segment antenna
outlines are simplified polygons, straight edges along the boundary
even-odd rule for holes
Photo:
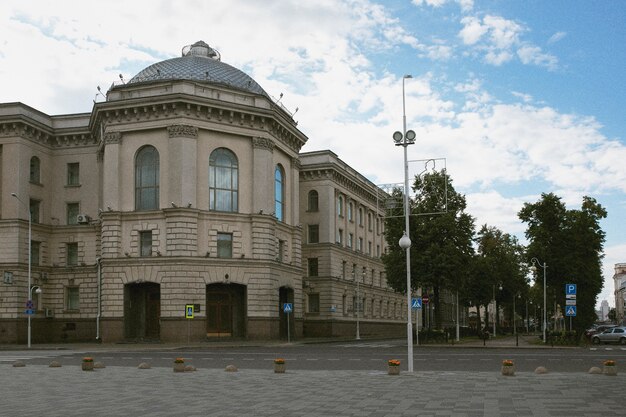
[[[119,77],[123,84],[125,84],[125,82],[122,74],[120,72]]]
[[[106,102],[107,98],[104,94],[103,94],[100,86],[97,86],[97,92],[93,100],[94,104],[98,101],[97,100],[98,95],[102,96],[105,100]]]
[[[283,93],[281,92],[279,96],[279,98],[277,102],[277,103],[281,103],[279,102],[281,101],[283,97]]]

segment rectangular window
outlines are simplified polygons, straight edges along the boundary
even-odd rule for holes
[[[278,250],[277,261],[282,262],[283,262],[284,258],[285,245],[285,241],[283,240],[279,240],[278,243]]]
[[[41,242],[35,241],[31,241],[31,264],[34,266],[38,266],[40,263],[40,252]]]
[[[228,233],[217,233],[217,258],[232,258],[232,234]]]
[[[347,263],[346,261],[342,261],[342,278],[345,279],[346,279],[346,273]]]
[[[72,243],[67,243],[66,246],[66,260],[67,266],[76,266],[78,263],[78,245],[77,241]]]
[[[152,234],[152,230],[148,231],[142,231],[139,233],[140,243],[140,256],[145,257],[152,256],[152,247],[153,243]]]
[[[376,245],[376,256],[379,257],[381,256],[380,249],[380,245]]]
[[[348,235],[347,247],[350,248],[354,247],[353,246],[353,235],[354,234],[350,233]]]
[[[79,163],[68,163],[67,166],[67,185],[70,186],[76,186],[80,185],[79,178]]]
[[[362,227],[363,225],[363,208],[361,207],[359,207],[357,215],[358,219],[358,225]]]
[[[370,241],[368,241],[368,250],[367,252],[370,257],[372,254],[372,242]]]
[[[336,242],[337,243],[341,245],[343,245],[343,231],[342,229],[338,229],[337,233],[337,237]]]
[[[371,231],[372,231],[372,214],[370,213],[368,213],[368,230]]]
[[[320,305],[319,294],[309,294],[308,297],[308,312],[311,313],[319,313],[320,309]]]
[[[65,306],[66,310],[79,310],[79,287],[66,287],[66,302]]]
[[[66,206],[66,224],[69,225],[74,225],[78,224],[78,222],[77,218],[79,213],[80,207],[79,203],[67,203]]]
[[[358,251],[362,251],[363,249],[363,240],[360,236],[357,241],[357,249]]]
[[[308,236],[309,240],[308,243],[319,243],[319,225],[309,225],[308,228]]]
[[[318,258],[308,258],[308,276],[313,277],[317,277],[318,275]]]
[[[30,211],[31,219],[32,223],[39,223],[40,221],[40,201],[38,200],[30,199],[29,203],[30,205]]]

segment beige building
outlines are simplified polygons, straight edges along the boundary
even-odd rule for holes
[[[31,310],[32,342],[90,340],[202,340],[215,337],[276,338],[287,337],[287,318],[282,306],[291,302],[290,333],[293,337],[349,334],[356,329],[352,297],[356,297],[354,276],[360,277],[364,304],[362,318],[365,332],[402,333],[402,297],[386,288],[380,255],[384,248],[382,220],[374,202],[376,187],[329,152],[299,153],[307,139],[289,113],[246,74],[221,61],[219,53],[201,41],[184,48],[182,56],[153,64],[128,81],[111,86],[104,101],[95,103],[91,113],[49,116],[18,102],[0,104],[0,269],[0,343],[23,343],[27,336],[27,310]],[[364,224],[344,214],[332,215],[339,202]],[[309,191],[317,191],[319,211],[310,210]],[[310,241],[314,223],[318,225],[318,244]],[[317,259],[318,276],[312,275],[313,259]],[[192,318],[186,318],[190,304],[194,306]],[[27,309],[29,293],[34,305]],[[29,239],[29,210],[32,232]]]
[[[626,324],[626,263],[616,263],[615,266],[615,273],[613,277],[614,283],[615,307],[616,319],[620,322]]]

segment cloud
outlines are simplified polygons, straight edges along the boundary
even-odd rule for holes
[[[551,70],[557,69],[558,59],[552,55],[548,54],[542,52],[541,48],[534,46],[529,45],[525,45],[518,49],[517,54],[523,64],[532,64],[545,67]]]
[[[567,33],[565,32],[559,31],[552,35],[547,42],[549,44],[553,44],[558,42],[567,36]]]
[[[463,11],[469,11],[473,9],[474,4],[474,0],[412,0],[412,3],[417,6],[427,5],[433,7],[442,7],[445,3],[454,2],[458,3]]]

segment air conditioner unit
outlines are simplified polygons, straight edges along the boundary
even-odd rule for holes
[[[90,217],[84,214],[81,214],[77,215],[77,223],[80,224],[88,224],[90,219]]]
[[[45,317],[48,318],[53,318],[54,316],[54,310],[52,309],[45,309]]]

